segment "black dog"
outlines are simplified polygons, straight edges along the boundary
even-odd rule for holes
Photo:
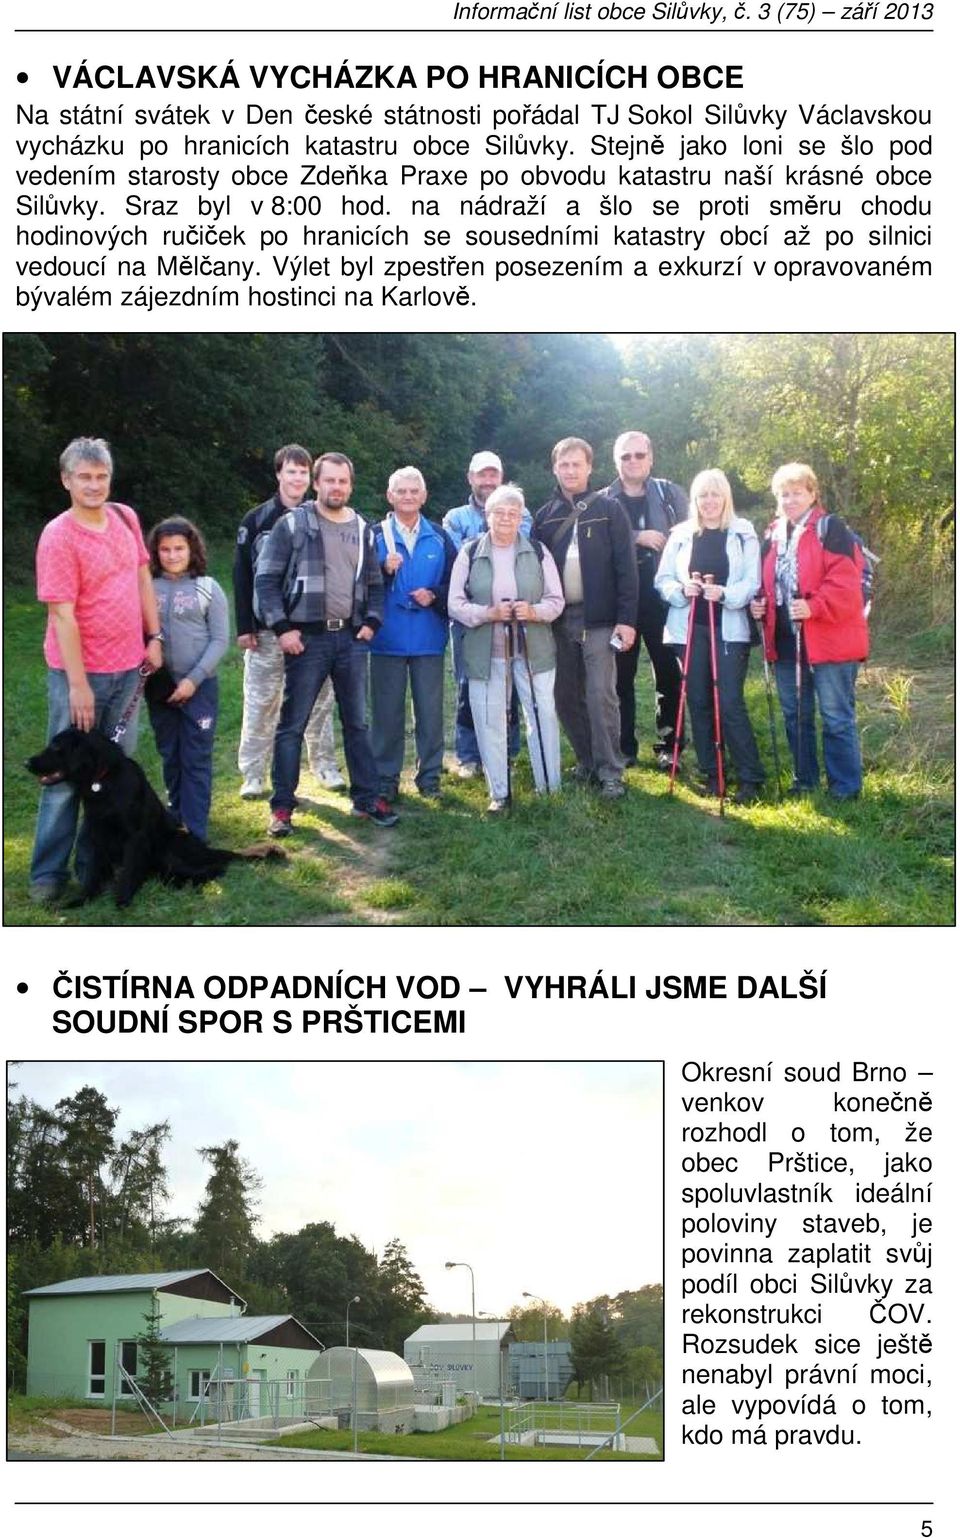
[[[27,767],[45,786],[66,781],[79,791],[92,845],[92,859],[77,902],[93,900],[112,880],[117,907],[127,907],[145,880],[152,876],[174,886],[199,885],[221,876],[230,862],[240,859],[284,858],[283,852],[269,844],[257,844],[238,852],[211,847],[178,826],[150,785],[141,766],[125,755],[120,747],[96,729],[86,733],[72,727],[58,733],[42,751],[27,760]]]

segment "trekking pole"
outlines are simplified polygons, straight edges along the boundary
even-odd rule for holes
[[[772,754],[774,763],[778,802],[783,800],[782,778],[773,694],[772,676],[766,652],[766,640],[762,623],[758,624],[754,619],[760,639],[763,663],[765,690]],[[766,601],[762,584],[755,595],[756,601]]]
[[[529,660],[526,631],[526,625],[522,622],[518,622],[518,645],[524,660],[530,693],[544,780],[544,786],[545,792],[549,790],[547,765],[538,704],[535,689],[534,678]]]
[[[723,743],[718,684],[718,661],[714,615],[716,611],[711,608],[709,612],[709,630],[714,726],[717,783],[720,807],[720,815],[724,816],[725,780],[723,758]],[[705,586],[713,583],[712,574],[705,574],[704,579]]]
[[[509,746],[513,684],[512,671],[512,622],[506,621],[504,625],[505,660],[505,735],[507,775],[507,790],[506,801],[509,807],[512,802],[512,777]]]
[[[800,782],[802,749],[802,655],[803,633],[802,621],[795,619],[793,629],[795,648],[795,683],[796,705],[795,723],[796,743],[795,759],[796,767],[796,778]],[[795,597],[801,596],[798,590]]]
[[[766,697],[772,749],[775,771],[778,801],[782,801],[783,797],[780,759],[776,728],[771,674],[768,660],[764,654],[763,661]]]
[[[679,758],[680,745],[686,699],[689,667],[694,631],[695,615],[699,592],[691,599],[682,671],[680,698],[675,728],[674,741],[669,782],[669,794],[673,793]],[[699,581],[699,573],[692,572],[689,579],[695,582]]]

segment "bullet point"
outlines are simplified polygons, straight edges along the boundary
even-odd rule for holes
[[[25,982],[21,982],[17,984],[17,991],[21,994],[25,994],[28,990],[28,986]]]
[[[24,84],[28,82],[29,78],[28,74],[21,70],[17,75],[17,79],[19,83]]]

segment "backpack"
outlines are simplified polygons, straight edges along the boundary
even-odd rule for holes
[[[861,535],[847,523],[846,526],[854,543],[854,559],[859,568],[864,618],[868,617],[871,611],[875,581],[875,570],[881,558],[867,547]],[[822,545],[824,543],[832,515],[826,512],[817,520],[816,531]]]
[[[252,580],[255,580],[260,557],[270,530],[282,514],[276,516],[268,529],[267,521],[275,511],[276,498],[272,498],[253,511],[257,514],[249,528],[246,517],[241,523],[237,535],[237,547],[248,549]]]
[[[673,483],[664,478],[650,477],[658,489],[662,503],[666,512],[668,525],[671,529],[681,521],[684,516],[676,505],[673,496]]]
[[[198,601],[198,607],[201,615],[205,620],[208,615],[213,596],[213,579],[207,576],[200,576],[195,579],[195,584]]]
[[[292,609],[298,583],[299,558],[308,537],[306,518],[302,511],[304,504],[288,511],[285,516],[291,521],[291,549],[283,579],[282,595],[284,610],[288,615]]]

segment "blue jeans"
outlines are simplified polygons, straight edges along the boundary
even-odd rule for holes
[[[63,783],[42,787],[30,871],[31,888],[62,888],[68,877],[70,856],[76,842],[75,865],[77,878],[82,882],[89,862],[89,845],[84,826],[77,838],[77,825],[80,806],[79,797],[73,786]],[[94,695],[95,708],[94,727],[108,737],[112,735],[139,682],[138,668],[113,673],[87,674],[87,680]],[[71,725],[67,676],[63,670],[51,669],[48,673],[48,740]],[[138,709],[128,723],[120,744],[127,756],[132,756],[136,748]]]
[[[455,719],[454,751],[458,764],[469,764],[482,765],[481,752],[473,720],[468,682],[463,661],[463,646],[465,627],[457,621],[451,621],[451,651],[453,670],[457,685],[457,699]],[[519,707],[518,697],[515,689],[512,697],[508,747],[510,758],[515,759],[519,754],[521,745]]]
[[[832,794],[845,797],[859,794],[862,787],[862,766],[855,712],[855,687],[858,670],[857,662],[815,664],[811,668],[804,660],[801,670],[801,686],[798,733],[795,661],[789,660],[775,663],[776,682],[793,763],[796,787],[804,789],[817,789],[820,779],[813,702],[820,708],[823,756],[828,787]]]
[[[326,679],[331,677],[342,728],[344,749],[353,803],[358,809],[369,810],[377,799],[378,777],[369,742],[366,715],[367,644],[357,641],[349,628],[335,631],[302,632],[303,653],[285,656],[284,696],[274,744],[271,810],[294,810],[303,738],[315,701]]]
[[[218,711],[218,685],[215,677],[203,680],[192,697],[181,706],[150,705],[149,714],[162,764],[164,780],[171,812],[187,830],[205,842],[212,794],[214,736]]]
[[[725,641],[718,635],[716,648],[718,697],[724,758],[731,759],[740,787],[759,787],[764,782],[764,771],[744,698],[744,690],[751,650],[748,642]],[[708,627],[695,624],[688,669],[687,696],[692,732],[699,768],[709,782],[716,783],[718,777],[710,641]],[[684,646],[674,646],[681,668],[685,650]]]

